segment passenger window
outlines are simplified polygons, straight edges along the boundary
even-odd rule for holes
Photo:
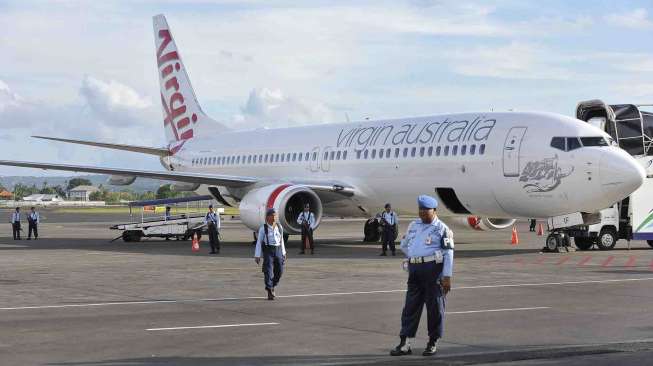
[[[289,153],[287,153],[286,158],[286,162],[290,162],[291,160],[290,161],[291,157],[291,154]]]
[[[330,156],[329,160],[334,160],[335,154],[334,150],[333,152],[332,150],[330,153]]]
[[[479,154],[482,155],[485,153],[485,149],[486,145],[485,144],[481,144],[479,148]]]
[[[444,156],[448,156],[449,154],[449,146],[445,146],[444,149]]]
[[[457,155],[458,149],[458,145],[454,145],[452,149],[452,155],[455,155],[453,156]]]
[[[470,145],[470,151],[469,149],[470,155],[474,155],[476,150],[476,145]]]
[[[314,152],[312,158],[313,161],[316,161],[317,159],[317,152]]]
[[[371,152],[371,157],[373,160],[376,156],[376,149],[373,149]]]
[[[438,146],[436,148],[436,156],[440,156],[441,154],[441,148],[442,147]]]
[[[565,139],[562,137],[553,137],[551,141],[551,142],[550,146],[556,149],[558,149],[564,151],[565,151]]]
[[[346,150],[344,151],[343,152],[342,160],[346,160],[347,158],[347,152]]]
[[[420,147],[420,157],[423,157],[425,152],[425,147]]]
[[[403,152],[403,156],[404,158],[408,156],[408,148],[406,148],[408,147],[404,148]]]
[[[395,158],[398,158],[400,153],[400,149],[399,148],[395,148]]]
[[[275,154],[275,158],[274,160],[275,162],[279,162],[280,160],[280,154],[276,153],[278,154]]]
[[[356,154],[357,158],[356,156],[357,159],[361,159],[361,155],[362,151],[360,150],[356,150]]]
[[[466,145],[462,145],[461,150],[461,155],[466,155],[467,150],[467,146]]]
[[[384,154],[384,149],[379,149],[379,158],[382,159]]]
[[[338,151],[336,155],[336,160],[340,160],[341,158],[341,151]]]
[[[427,153],[430,158],[433,154],[433,146],[429,146],[428,151],[428,153]]]
[[[416,147],[413,147],[411,150],[411,157],[415,157],[416,153]]]
[[[252,162],[252,157],[253,156],[249,155],[247,161],[248,164],[251,164]]]
[[[368,158],[368,150],[367,149],[365,150],[364,151],[363,155],[365,160],[366,159]]]

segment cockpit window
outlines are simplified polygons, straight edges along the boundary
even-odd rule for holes
[[[567,137],[567,151],[571,151],[580,148],[581,146],[580,142],[577,137]]]
[[[553,137],[551,141],[551,147],[564,151],[565,151],[565,139],[562,137]]]
[[[609,146],[608,142],[602,137],[581,137],[580,139],[582,143],[583,146]]]

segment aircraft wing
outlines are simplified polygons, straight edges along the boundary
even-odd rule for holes
[[[170,171],[156,171],[114,168],[76,165],[44,163],[18,161],[0,160],[0,165],[42,169],[104,174],[146,178],[192,183],[238,188],[246,187],[255,183],[266,183],[264,180],[254,177],[198,173]],[[353,196],[355,192],[354,188],[339,182],[325,181],[299,181],[291,179],[284,183],[288,183],[304,185],[312,189],[329,201]],[[275,180],[268,183],[280,183],[281,182]],[[328,196],[336,194],[339,198]]]
[[[243,187],[258,182],[258,178],[250,177],[197,173],[166,171],[154,171],[114,168],[59,164],[29,162],[0,160],[0,165],[43,169],[46,170],[56,170],[80,172],[106,174],[137,177],[176,181],[191,183],[196,183],[230,187]]]
[[[69,143],[91,146],[119,150],[142,153],[152,155],[164,157],[172,154],[168,149],[164,148],[160,148],[141,146],[107,143],[91,141],[60,138],[43,136],[31,136],[34,138]]]

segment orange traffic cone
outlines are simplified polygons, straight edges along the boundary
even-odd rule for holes
[[[538,236],[542,236],[543,234],[543,225],[541,222],[538,227],[537,234]]]
[[[199,245],[199,241],[196,233],[193,234],[192,243],[192,251],[194,252],[198,252],[200,248]]]
[[[517,245],[519,242],[517,231],[515,226],[513,226],[512,233],[511,241],[511,245]]]

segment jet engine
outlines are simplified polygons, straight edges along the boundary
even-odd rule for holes
[[[134,176],[112,175],[107,179],[107,184],[111,185],[124,186],[132,184],[136,179],[136,177]]]
[[[493,218],[487,218],[475,216],[469,216],[467,217],[457,217],[445,219],[445,222],[451,227],[457,229],[484,231],[493,231],[507,229],[513,226],[517,219]]]
[[[186,192],[195,191],[200,187],[200,183],[192,183],[176,182],[171,184],[171,190],[175,192]]]
[[[268,208],[272,207],[277,210],[278,220],[287,234],[297,234],[301,233],[301,228],[297,221],[298,216],[303,210],[304,205],[308,203],[315,216],[317,226],[322,219],[323,207],[320,199],[314,191],[307,187],[298,185],[282,184],[276,184],[254,189],[250,191],[244,196],[240,202],[240,214],[242,222],[249,228],[256,231],[265,221],[265,215]]]

